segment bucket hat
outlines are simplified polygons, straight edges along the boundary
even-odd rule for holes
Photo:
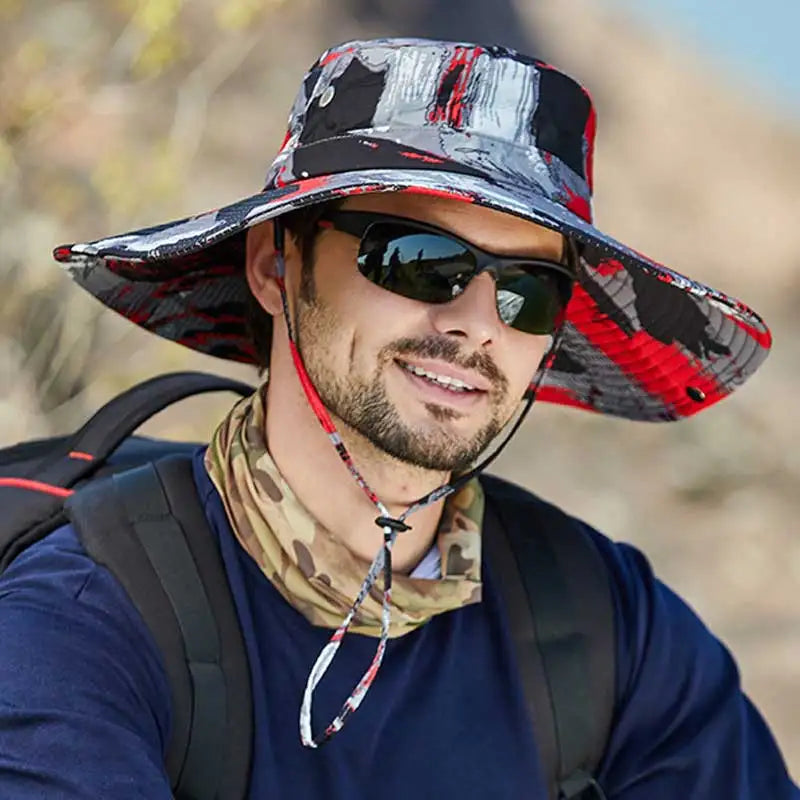
[[[244,274],[245,235],[247,228],[303,206],[373,192],[407,192],[453,198],[518,216],[570,236],[580,252],[575,285],[553,360],[537,388],[537,399],[635,420],[668,421],[687,417],[713,404],[741,385],[761,365],[771,346],[771,332],[757,314],[740,301],[663,266],[597,229],[592,222],[592,169],[597,116],[589,94],[577,82],[546,63],[502,47],[413,39],[383,39],[346,43],[324,52],[305,76],[290,114],[287,135],[260,192],[224,207],[184,219],[91,242],[61,246],[53,252],[74,280],[106,305],[149,331],[204,353],[246,363],[258,363],[243,318],[248,290]]]

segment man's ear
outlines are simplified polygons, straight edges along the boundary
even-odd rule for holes
[[[246,257],[245,262],[246,276],[250,291],[267,313],[273,316],[280,315],[283,311],[280,294],[276,278],[276,257],[273,238],[274,234],[274,226],[270,220],[251,227],[246,234]]]

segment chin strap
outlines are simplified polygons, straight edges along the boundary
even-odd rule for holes
[[[397,535],[410,529],[405,520],[413,513],[457,491],[494,461],[520,427],[533,404],[541,381],[554,360],[560,337],[560,324],[538,371],[521,412],[497,449],[475,467],[451,482],[441,486],[416,501],[397,517],[393,517],[357,469],[317,392],[306,370],[296,342],[285,284],[284,226],[276,219],[274,223],[275,254],[277,278],[288,335],[290,352],[299,380],[309,403],[340,457],[355,480],[379,512],[375,522],[383,532],[383,545],[371,564],[360,590],[348,613],[320,653],[309,674],[300,709],[300,732],[302,744],[314,749],[326,742],[342,728],[347,717],[359,707],[379,671],[386,649],[391,618],[392,550]],[[315,737],[312,731],[312,705],[314,691],[329,667],[354,617],[382,572],[383,578],[381,631],[378,645],[371,664],[344,703],[339,712],[320,735]]]

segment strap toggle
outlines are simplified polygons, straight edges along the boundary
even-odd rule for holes
[[[376,518],[375,523],[381,528],[387,527],[399,533],[411,530],[411,527],[401,520],[386,516],[380,516]]]

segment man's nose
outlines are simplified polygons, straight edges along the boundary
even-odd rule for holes
[[[438,332],[467,339],[469,344],[476,348],[486,346],[497,340],[502,323],[498,315],[496,303],[496,291],[494,279],[489,273],[484,272],[472,279],[464,291],[449,302],[431,306],[430,317],[434,326]]]

